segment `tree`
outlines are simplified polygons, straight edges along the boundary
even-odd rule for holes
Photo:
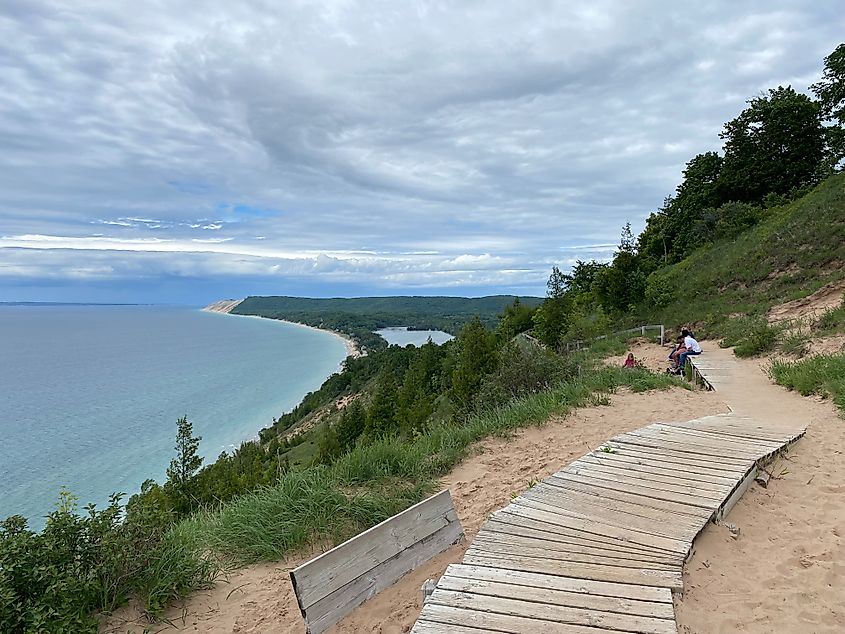
[[[384,371],[379,380],[367,414],[366,431],[371,438],[375,438],[394,433],[398,429],[396,413],[397,387],[393,374],[388,371]]]
[[[517,296],[512,303],[505,307],[504,311],[499,318],[499,324],[496,330],[499,335],[503,340],[508,341],[516,335],[522,332],[529,330],[533,324],[532,319],[536,308],[521,303]]]
[[[496,369],[498,361],[494,335],[488,332],[477,316],[465,326],[457,339],[457,356],[455,368],[452,374],[451,397],[456,406],[466,414],[471,408],[476,393],[484,377]]]
[[[821,81],[812,85],[811,89],[818,100],[823,118],[832,122],[830,126],[824,128],[828,149],[827,168],[831,169],[837,166],[845,157],[845,43],[838,46],[824,61],[825,65]]]
[[[347,405],[342,412],[340,420],[336,426],[337,439],[343,451],[348,452],[354,447],[358,439],[364,431],[366,424],[366,413],[360,399],[358,398]]]
[[[175,448],[176,454],[166,472],[169,483],[177,489],[183,489],[191,479],[198,471],[204,459],[198,454],[199,441],[203,438],[193,436],[192,424],[184,416],[177,420],[177,432]]]
[[[597,298],[607,312],[624,312],[644,297],[646,276],[640,267],[639,259],[634,246],[633,238],[629,223],[623,227],[620,243],[611,265],[600,271],[596,277],[595,288]]]
[[[825,65],[821,81],[812,85],[811,89],[818,99],[823,118],[836,120],[840,125],[845,125],[845,43],[838,46],[824,61]]]
[[[805,95],[797,93],[790,87],[779,87],[750,100],[749,105],[739,116],[726,124],[720,136],[725,142],[724,148],[725,156],[718,184],[725,201],[749,202],[759,205],[768,193],[789,194],[818,181],[820,167],[825,157],[825,135],[821,124],[821,106]]]

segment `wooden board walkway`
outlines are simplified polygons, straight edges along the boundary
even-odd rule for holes
[[[804,434],[804,427],[785,428],[729,413],[680,423],[653,424],[616,437],[529,489],[506,507],[493,513],[474,539],[461,564],[450,565],[425,604],[412,634],[477,634],[502,633],[525,634],[676,633],[672,593],[683,589],[682,570],[695,538],[709,521],[720,519],[753,481],[758,468]],[[729,363],[720,363],[720,376],[702,363],[700,371],[717,386],[731,377]]]

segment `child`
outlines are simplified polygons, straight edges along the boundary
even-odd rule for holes
[[[624,368],[634,368],[635,366],[635,359],[633,353],[629,353],[623,365]]]

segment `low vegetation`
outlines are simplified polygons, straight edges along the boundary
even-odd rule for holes
[[[805,396],[816,395],[826,398],[831,398],[845,417],[845,355],[820,355],[813,357],[792,362],[777,360],[770,365],[770,373],[773,379],[779,384],[796,391]]]

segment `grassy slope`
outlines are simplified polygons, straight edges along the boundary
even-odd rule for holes
[[[680,263],[662,269],[654,274],[666,290],[663,303],[640,310],[639,317],[657,319],[669,323],[706,322],[709,330],[719,330],[719,324],[733,314],[761,315],[774,305],[808,295],[827,283],[845,277],[845,174],[837,174],[829,178],[806,196],[786,206],[773,209],[770,216],[754,228],[731,241],[724,241],[702,248]]]

